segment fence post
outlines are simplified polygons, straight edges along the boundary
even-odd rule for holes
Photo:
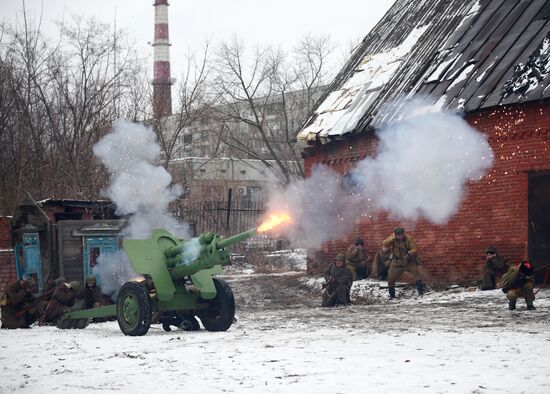
[[[232,188],[229,188],[228,191],[227,211],[226,216],[226,231],[228,235],[230,232],[229,223],[230,219],[230,215],[232,198]]]

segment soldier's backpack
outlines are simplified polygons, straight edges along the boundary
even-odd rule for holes
[[[515,269],[511,269],[505,273],[502,277],[498,285],[505,293],[509,290],[516,280],[518,278],[519,270]]]

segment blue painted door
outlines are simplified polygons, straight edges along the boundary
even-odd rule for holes
[[[17,245],[15,249],[16,263],[18,276],[21,280],[22,277],[33,278],[38,285],[38,291],[42,293],[43,287],[43,280],[41,259],[40,252],[40,245],[38,233],[28,233],[23,235],[23,245]]]
[[[89,237],[85,237],[84,258],[84,275],[83,282],[92,273],[92,269],[98,263],[97,259],[101,254],[112,253],[116,252],[118,249],[117,237],[109,237],[91,236]],[[97,278],[97,279],[99,283],[99,278]]]

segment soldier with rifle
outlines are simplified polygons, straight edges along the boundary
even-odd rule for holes
[[[47,305],[43,315],[40,320],[40,324],[49,323],[55,324],[58,318],[65,312],[72,308],[75,304],[76,293],[80,290],[81,286],[80,281],[73,281],[69,283],[62,283],[54,289],[51,299]]]
[[[323,286],[324,290],[322,298],[322,306],[327,307],[339,305],[347,305],[351,303],[350,298],[350,292],[353,280],[352,272],[345,266],[345,262],[346,258],[344,254],[338,254],[335,258],[335,262],[330,264],[325,272],[325,285]]]
[[[501,286],[502,290],[507,296],[510,310],[516,310],[516,302],[518,298],[524,298],[527,306],[527,310],[535,310],[536,308],[533,304],[535,297],[533,290],[534,286],[534,275],[532,262],[527,261],[523,261],[518,266],[510,268],[508,272],[502,276],[499,286]]]
[[[400,227],[396,227],[391,235],[383,241],[383,245],[389,248],[392,256],[388,276],[388,287],[390,299],[395,298],[395,284],[398,278],[406,271],[410,273],[414,277],[417,291],[420,296],[424,295],[423,285],[420,274],[418,269],[419,261],[417,257],[417,248],[413,239],[409,236],[405,234],[404,228]]]
[[[10,283],[6,290],[5,297],[1,303],[1,312],[2,328],[10,329],[23,328],[29,328],[32,323],[36,320],[37,316],[36,310],[28,307],[34,299],[33,290],[35,283],[32,279],[24,279]]]

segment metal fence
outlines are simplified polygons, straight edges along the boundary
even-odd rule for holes
[[[210,231],[215,232],[224,237],[227,237],[257,227],[260,222],[265,211],[265,209],[262,202],[238,201],[189,201],[181,204],[178,208],[177,216],[184,221],[190,223],[196,235]],[[250,249],[275,250],[283,248],[287,246],[286,240],[274,239],[266,235],[260,235],[250,239],[247,241],[235,246],[232,251],[240,253]]]

